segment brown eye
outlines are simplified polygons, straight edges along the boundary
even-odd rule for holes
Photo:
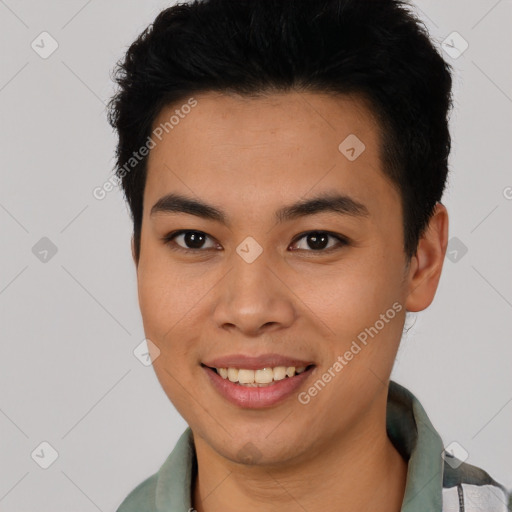
[[[174,250],[189,252],[196,252],[205,249],[210,249],[215,248],[215,244],[205,247],[205,243],[210,237],[204,232],[192,230],[181,230],[165,236],[164,239],[165,243],[169,245]],[[177,240],[180,240],[179,244]]]
[[[302,235],[293,243],[295,244],[304,239],[301,245],[303,246],[293,250],[304,250],[308,252],[330,252],[330,251],[344,246],[348,244],[348,240],[343,236],[323,231],[311,231]],[[334,239],[339,243],[329,246],[329,239]]]
[[[198,253],[213,249],[218,249],[218,245],[213,240],[210,236],[203,232],[194,230],[180,230],[168,234],[163,239],[165,244],[169,246],[172,250],[188,253]],[[292,245],[300,245],[292,250],[297,250],[314,253],[327,253],[341,248],[349,243],[348,239],[344,236],[324,231],[309,231],[296,238]],[[211,240],[209,247],[208,240]]]

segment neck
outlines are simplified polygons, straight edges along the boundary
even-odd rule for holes
[[[331,440],[307,459],[303,458],[301,463],[278,466],[242,466],[222,457],[208,447],[202,439],[196,439],[196,451],[198,463],[198,473],[193,484],[193,505],[197,512],[211,512],[237,510],[263,510],[270,512],[301,508],[310,512],[371,511],[400,512],[405,489],[407,465],[386,435],[384,403],[384,421],[379,421],[377,429],[375,418],[365,426],[360,425]]]

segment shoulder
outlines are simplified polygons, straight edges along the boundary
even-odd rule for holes
[[[155,512],[156,510],[155,498],[156,492],[156,486],[158,478],[158,473],[154,474],[139,484],[136,488],[131,491],[118,508],[116,512]]]
[[[445,457],[443,476],[443,510],[450,511],[479,512],[508,512],[512,510],[512,497],[505,487],[492,478],[486,471],[476,466],[465,463],[452,456]]]

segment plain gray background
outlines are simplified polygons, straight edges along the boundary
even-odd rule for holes
[[[143,365],[133,352],[145,340],[137,300],[135,273],[130,251],[131,224],[122,194],[116,189],[100,202],[91,193],[111,176],[116,139],[106,121],[105,104],[114,91],[109,71],[134,39],[169,1],[46,1],[0,0],[0,131],[1,183],[0,192],[1,260],[0,283],[1,332],[0,385],[0,511],[113,511],[135,486],[159,469],[186,426],[162,390],[151,367]],[[512,172],[512,72],[510,60],[512,9],[511,0],[425,0],[413,3],[445,58],[455,66],[455,107],[451,120],[453,143],[450,178],[444,201],[450,212],[450,249],[435,302],[427,311],[418,314],[401,347],[392,377],[418,396],[446,445],[456,441],[468,454],[468,462],[480,466],[510,489],[512,485],[512,278]],[[44,59],[41,54],[52,49],[52,38],[59,47]],[[52,450],[59,455],[46,470],[39,466],[52,461]]]

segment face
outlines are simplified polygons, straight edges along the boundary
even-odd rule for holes
[[[334,441],[371,428],[381,411],[372,406],[383,396],[400,340],[411,282],[403,246],[402,213],[399,193],[383,174],[378,151],[379,129],[364,103],[355,98],[306,93],[286,93],[253,100],[211,93],[196,96],[197,105],[150,150],[144,201],[140,258],[137,268],[139,300],[146,336],[160,351],[153,365],[163,389],[205,448],[232,461],[243,461],[252,456],[255,463],[294,464],[331,447]],[[262,386],[243,386],[225,379],[207,366],[252,370],[271,367],[306,366],[306,371]],[[176,106],[163,109],[153,126],[167,122],[175,110]],[[178,195],[211,208],[201,208],[175,200]],[[283,371],[274,369],[270,376],[278,380]],[[269,370],[257,373],[265,381]],[[252,373],[239,372],[242,381]]]

